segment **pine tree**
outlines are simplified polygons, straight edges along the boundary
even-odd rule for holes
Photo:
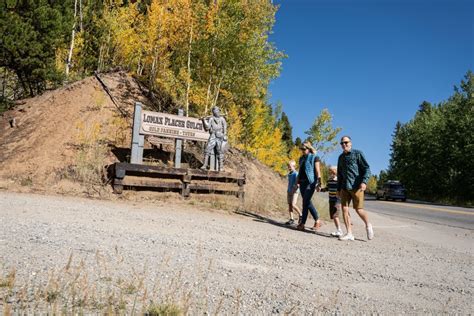
[[[295,147],[299,148],[300,146],[301,148],[302,142],[302,141],[300,137],[297,137],[295,140]]]
[[[389,176],[403,182],[412,197],[433,200],[445,200],[457,203],[470,204],[474,203],[474,196],[472,188],[474,184],[474,160],[466,158],[471,156],[474,149],[474,134],[471,129],[474,124],[474,98],[473,94],[474,80],[472,72],[468,71],[459,88],[455,86],[455,92],[449,99],[436,105],[432,105],[426,101],[421,104],[413,119],[404,124],[398,122],[395,129],[391,146],[391,155],[389,171]]]
[[[59,2],[35,1],[28,1],[8,2],[0,5],[0,32],[2,36],[0,48],[0,67],[5,67],[15,73],[22,89],[20,96],[33,96],[43,91],[49,86],[59,84],[63,79],[60,72],[56,68],[56,54],[58,49],[65,47],[68,39],[66,30],[71,30],[71,0]]]
[[[285,112],[282,112],[281,117],[279,121],[279,126],[282,132],[282,139],[283,141],[286,145],[288,151],[290,151],[293,147],[294,146],[292,132],[292,127],[288,118],[288,117]]]
[[[387,171],[385,170],[381,170],[378,176],[377,186],[379,187],[383,185],[383,184],[389,180],[389,175]]]

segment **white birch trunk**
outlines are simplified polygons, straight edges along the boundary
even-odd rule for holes
[[[77,0],[75,0],[74,5],[74,23],[72,29],[71,42],[67,60],[65,72],[67,77],[69,76],[70,66],[71,66],[73,50],[74,46],[75,34],[76,23],[77,9]]]
[[[79,1],[79,5],[80,21],[80,30],[82,33],[83,29],[83,20],[82,5],[82,0]]]
[[[154,48],[155,53],[153,59],[150,76],[150,81],[149,83],[152,90],[155,86],[156,75],[158,71],[157,68],[159,67],[157,66],[159,54],[159,50],[158,46]]]
[[[214,55],[215,48],[213,47],[211,51],[211,60],[210,69],[209,82],[207,92],[204,115],[207,115],[210,101],[209,100],[211,95],[212,77],[212,71],[213,61],[212,59]]]
[[[193,29],[193,25],[191,24],[190,34],[189,43],[188,57],[187,64],[187,77],[188,75],[187,81],[186,96],[185,100],[186,110],[186,116],[189,116],[189,98],[191,82],[191,57],[192,47]]]
[[[213,107],[217,105],[218,98],[220,93],[220,87],[222,82],[223,76],[219,79],[219,80],[218,84],[216,88],[216,93],[212,106]]]
[[[212,72],[209,76],[209,82],[208,86],[206,99],[205,106],[205,110],[204,115],[207,115],[209,102],[210,95],[211,91],[212,79]],[[211,69],[212,67],[212,62],[211,64]]]

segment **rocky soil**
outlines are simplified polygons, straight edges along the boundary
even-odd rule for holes
[[[424,243],[395,233],[389,227],[398,223],[371,213],[376,236],[374,240],[367,241],[361,221],[356,219],[354,225],[357,241],[341,242],[328,236],[333,227],[327,222],[319,233],[298,231],[281,225],[283,218],[270,219],[249,213],[238,214],[221,211],[212,211],[180,203],[164,205],[160,202],[100,201],[89,199],[0,192],[0,311],[110,311],[128,313],[148,311],[153,304],[167,308],[175,307],[186,313],[254,314],[363,313],[429,313],[474,314],[472,302],[474,277],[472,248],[457,250],[439,247],[428,241]],[[472,231],[458,237],[473,240]]]
[[[110,185],[104,186],[105,168],[114,162],[129,162],[133,106],[136,101],[142,102],[146,110],[161,111],[168,111],[152,102],[136,80],[124,72],[113,72],[94,77],[89,77],[33,98],[18,101],[14,109],[0,114],[0,188],[18,192],[50,194],[78,195],[111,200],[115,199]],[[229,172],[246,173],[246,206],[262,214],[268,214],[286,209],[286,196],[280,193],[286,191],[286,180],[268,167],[237,149],[233,148],[226,154],[226,167]],[[165,146],[154,149],[146,139],[144,158],[145,163],[166,166],[172,165],[174,157],[174,146]],[[183,167],[198,168],[202,165],[203,152],[202,145],[186,141],[183,156]],[[129,195],[129,199],[141,199],[139,193],[133,196]],[[13,118],[17,121],[15,127],[11,127],[10,122]]]

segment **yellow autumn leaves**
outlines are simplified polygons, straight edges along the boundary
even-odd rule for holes
[[[101,6],[93,6],[90,0],[87,16],[95,17],[94,27],[97,31],[97,69],[101,71],[119,66],[136,76],[149,87],[152,92],[169,95],[172,102],[168,104],[160,104],[157,110],[176,111],[176,107],[184,108],[186,115],[199,116],[209,115],[212,106],[219,106],[229,122],[229,139],[233,146],[247,151],[266,164],[278,171],[284,171],[288,157],[286,145],[282,140],[282,133],[268,100],[268,86],[270,81],[278,76],[284,55],[275,48],[268,38],[274,24],[277,7],[268,0],[154,0],[140,1],[108,0]],[[79,44],[75,52],[76,60],[80,60],[85,53]],[[90,47],[94,45],[84,43]]]

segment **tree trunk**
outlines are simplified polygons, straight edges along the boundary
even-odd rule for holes
[[[96,70],[99,74],[100,70],[101,64],[103,56],[103,46],[105,45],[101,44],[99,50],[99,55],[97,64],[97,68]]]
[[[80,21],[80,30],[82,33],[83,29],[83,20],[82,5],[82,0],[79,0],[79,5]]]
[[[141,76],[142,74],[142,54],[140,54],[137,65],[137,69],[136,71],[137,75]]]
[[[28,88],[26,83],[22,75],[21,71],[16,71],[17,76],[20,82],[21,86],[23,90],[23,94],[26,95],[28,92]]]
[[[193,25],[191,24],[190,34],[189,43],[188,57],[187,64],[187,72],[188,70],[187,76],[187,80],[186,97],[185,101],[186,107],[186,116],[189,116],[189,97],[191,82],[191,55],[192,47],[193,29]]]
[[[106,55],[107,57],[108,53],[108,48],[110,41],[110,35],[111,37],[110,30],[109,29],[107,40],[108,41],[104,44],[102,44],[99,50],[99,56],[97,68],[97,72],[99,72],[99,73],[103,70],[104,66],[104,60]],[[107,50],[106,52],[104,51]]]
[[[30,92],[29,96],[32,97],[35,95],[34,92],[32,85],[32,84],[29,80],[28,82],[28,87]]]
[[[223,79],[223,75],[222,75],[216,87],[216,95],[214,100],[212,104],[212,108],[213,107],[217,105],[218,98],[220,93],[220,87]]]
[[[211,62],[210,67],[209,82],[208,86],[206,99],[205,110],[204,115],[207,115],[209,107],[209,101],[211,92],[212,80],[212,74],[213,58],[215,49],[216,48],[212,47],[211,52]]]
[[[205,107],[205,110],[204,115],[207,115],[209,102],[210,95],[211,91],[212,79],[212,72],[209,76],[209,82],[207,92]],[[212,67],[212,62],[211,64],[211,69]]]
[[[4,72],[3,78],[2,91],[2,99],[6,99],[5,96],[5,92],[6,88],[5,88],[7,80],[7,68],[5,67],[3,68]]]
[[[153,58],[149,82],[150,89],[152,89],[153,90],[155,86],[156,75],[158,66],[157,67],[159,51],[158,47],[155,47],[155,52]]]
[[[77,0],[75,0],[74,5],[74,23],[72,29],[71,42],[65,70],[66,76],[67,78],[69,75],[72,59],[72,55],[74,46],[75,34],[76,23],[77,9]]]

